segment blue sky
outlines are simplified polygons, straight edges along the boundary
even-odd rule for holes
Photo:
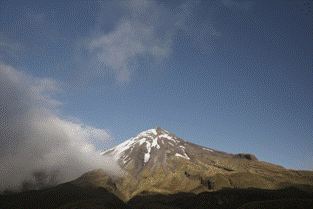
[[[210,148],[230,153],[252,153],[260,160],[283,166],[288,169],[313,170],[313,85],[312,14],[310,1],[240,1],[228,0],[206,1],[121,1],[69,1],[28,0],[24,1],[1,1],[0,6],[0,82],[0,98],[3,106],[2,123],[2,164],[11,165],[28,155],[28,162],[35,162],[23,167],[24,171],[41,167],[51,168],[64,165],[50,162],[52,150],[57,150],[78,159],[76,164],[91,169],[99,165],[89,166],[90,162],[85,160],[84,156],[94,154],[117,145],[143,131],[159,126],[185,140]],[[85,171],[67,170],[76,176]],[[70,153],[82,151],[86,153],[79,157]],[[4,125],[18,123],[22,129]],[[22,163],[17,163],[10,169],[17,169]],[[8,169],[2,176],[10,177]],[[7,150],[16,150],[14,156]],[[37,154],[30,154],[31,150],[37,150]]]

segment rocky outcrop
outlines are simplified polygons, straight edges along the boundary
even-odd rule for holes
[[[235,157],[232,158],[246,159],[252,161],[258,161],[258,159],[252,154],[244,153],[240,153],[233,156]]]

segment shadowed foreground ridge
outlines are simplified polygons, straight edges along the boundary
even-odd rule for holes
[[[117,160],[120,167],[125,171],[125,175],[117,177],[108,175],[105,170],[99,169],[91,171],[72,181],[50,188],[37,191],[31,191],[10,195],[0,195],[0,208],[56,208],[60,209],[71,208],[148,208],[230,208],[313,208],[313,171],[287,169],[281,166],[261,161],[252,154],[246,153],[232,154],[197,145],[184,140],[159,127],[143,132],[132,138],[102,153],[101,155],[113,157]]]
[[[171,208],[182,209],[193,208],[197,209],[212,208],[231,208],[235,209],[258,208],[313,208],[313,187],[310,188],[312,192],[306,192],[298,188],[300,185],[278,190],[265,190],[253,188],[241,189],[225,188],[219,191],[213,192],[202,192],[197,195],[193,193],[180,193],[168,195],[158,194],[150,194],[146,193],[137,196],[125,203],[104,188],[90,189],[81,190],[70,183],[66,183],[53,188],[36,191],[31,191],[13,195],[1,196],[0,202],[0,208],[6,209],[11,208],[55,208],[59,209],[80,208],[127,209],[144,209]]]

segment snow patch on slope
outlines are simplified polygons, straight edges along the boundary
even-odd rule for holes
[[[205,148],[202,149],[207,150],[213,152],[213,150]]]
[[[139,146],[146,141],[146,138],[142,138],[144,139],[139,140]]]
[[[129,156],[127,155],[123,157],[123,164],[127,163],[130,159],[131,161],[131,158],[127,159]]]
[[[185,155],[183,155],[176,153],[175,156],[182,157],[187,159],[190,160],[189,156],[187,155],[185,151],[185,147],[181,145],[178,147],[180,147],[184,154]]]
[[[176,153],[175,156],[180,157],[182,157],[189,160],[191,159],[187,156],[184,156],[180,154]]]
[[[145,153],[144,159],[144,163],[147,163],[148,162],[150,157],[150,153]]]
[[[153,140],[152,147],[156,147],[155,146],[159,149],[160,147],[158,143],[157,142],[157,138],[156,138]]]
[[[151,147],[151,143],[147,141],[146,144],[146,148],[147,146],[148,153],[145,153],[144,159],[144,163],[147,163],[149,161],[150,157]]]
[[[176,140],[175,140],[170,136],[167,134],[163,134],[158,136],[160,139],[162,137],[167,138],[167,139],[172,141],[177,144]]]
[[[157,135],[156,129],[150,129],[151,132],[155,135]]]

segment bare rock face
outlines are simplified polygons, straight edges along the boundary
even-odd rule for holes
[[[284,167],[260,161],[252,154],[244,153],[236,154],[232,154],[197,145],[184,140],[173,134],[159,127],[142,132],[136,136],[102,153],[103,156],[108,155],[117,159],[120,166],[127,173],[119,179],[112,179],[105,174],[105,171],[99,171],[91,173],[75,183],[82,185],[87,181],[94,186],[100,186],[105,188],[127,201],[137,195],[157,193],[162,194],[173,194],[181,192],[190,192],[197,194],[206,191],[210,192],[220,190],[226,188],[246,188],[253,187],[263,189],[277,189],[282,188],[287,184],[292,184],[313,185],[313,171],[300,172],[289,170]]]

